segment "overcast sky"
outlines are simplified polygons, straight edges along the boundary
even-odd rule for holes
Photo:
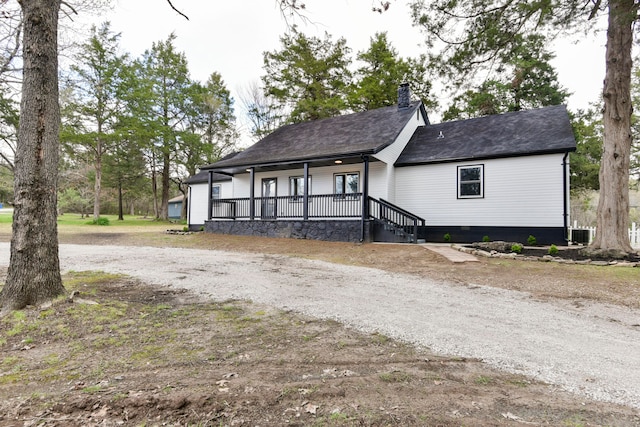
[[[175,45],[179,51],[185,52],[192,77],[204,82],[213,71],[219,72],[236,101],[237,111],[240,107],[238,93],[252,82],[258,82],[262,74],[263,52],[281,49],[280,38],[287,30],[287,25],[274,0],[172,0],[174,6],[188,16],[189,21],[175,13],[165,0],[115,0],[113,10],[93,20],[97,23],[109,20],[115,32],[120,32],[123,50],[135,57],[140,55],[156,41],[165,40],[172,31],[177,35]],[[306,0],[308,24],[296,19],[300,31],[322,37],[325,31],[332,35],[334,40],[343,36],[352,50],[352,55],[369,47],[371,37],[377,32],[387,31],[390,42],[402,57],[416,57],[421,53],[426,53],[420,31],[412,26],[406,0],[393,1],[389,10],[382,14],[371,12],[372,0]],[[597,37],[583,38],[578,44],[561,40],[555,42],[557,57],[554,62],[561,84],[573,94],[568,103],[570,109],[584,108],[599,97],[604,76],[604,33]],[[440,99],[441,106],[448,106],[448,99]],[[438,120],[439,114],[432,114],[433,119]],[[446,94],[433,93],[437,98]]]

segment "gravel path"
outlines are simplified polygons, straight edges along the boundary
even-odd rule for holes
[[[99,270],[131,275],[148,283],[190,289],[218,300],[245,299],[326,319],[333,319],[363,331],[375,331],[425,347],[441,354],[478,358],[493,366],[555,384],[569,391],[601,400],[623,404],[640,409],[640,311],[614,306],[587,304],[576,307],[567,302],[539,302],[524,293],[481,286],[463,286],[373,269],[279,256],[232,253],[217,251],[169,248],[60,245],[61,268],[65,271]],[[0,253],[6,266],[9,259],[9,243],[0,243]]]

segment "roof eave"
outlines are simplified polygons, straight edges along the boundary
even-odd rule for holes
[[[459,162],[479,161],[488,160],[508,158],[533,156],[540,155],[559,154],[571,152],[576,152],[576,146],[559,149],[561,148],[550,150],[544,150],[532,152],[514,153],[508,153],[496,155],[489,155],[451,158],[436,159],[411,162],[397,162],[393,165],[396,167],[403,167],[436,164]]]
[[[327,166],[327,163],[332,164],[337,160],[343,160],[351,163],[355,163],[362,159],[363,156],[368,156],[376,153],[373,148],[369,150],[363,150],[356,152],[338,154],[308,158],[300,158],[288,160],[270,162],[234,164],[230,165],[224,165],[220,166],[215,164],[203,167],[202,169],[225,174],[232,175],[243,172],[251,168],[275,170],[276,169],[290,169],[294,166],[306,163]]]

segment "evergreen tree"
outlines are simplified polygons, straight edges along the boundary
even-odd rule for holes
[[[443,115],[443,120],[462,119],[542,107],[562,104],[569,95],[567,91],[561,87],[555,70],[550,63],[554,56],[546,48],[545,37],[535,34],[525,37],[517,35],[521,42],[515,46],[508,54],[502,54],[497,69],[492,73],[492,77],[484,81],[476,88],[467,90],[462,94],[455,97],[453,103]]]
[[[68,120],[62,135],[62,142],[70,146],[69,153],[83,153],[89,157],[94,169],[94,187],[93,220],[97,221],[100,214],[100,201],[103,171],[103,159],[115,142],[115,125],[124,108],[122,100],[118,95],[122,81],[120,74],[126,60],[126,55],[119,54],[119,34],[114,34],[110,28],[110,23],[105,22],[99,28],[93,27],[88,41],[81,48],[76,57],[76,62],[71,68],[73,75],[70,85],[73,94],[70,101],[64,108]]]
[[[354,77],[355,81],[349,92],[349,104],[352,110],[357,111],[369,110],[382,107],[394,105],[397,103],[397,93],[399,85],[403,83],[408,83],[415,97],[419,98],[430,108],[435,108],[438,104],[432,100],[430,80],[427,75],[427,68],[424,57],[417,59],[406,59],[400,58],[397,51],[392,47],[388,41],[386,33],[377,33],[370,39],[371,43],[369,49],[358,53],[357,58],[362,64],[356,71]]]
[[[174,45],[176,35],[172,34],[165,41],[155,42],[150,50],[145,51],[141,63],[141,78],[146,81],[147,95],[145,99],[147,108],[146,123],[152,131],[149,147],[151,159],[153,190],[156,191],[156,168],[160,169],[161,185],[161,201],[156,213],[157,217],[164,220],[168,219],[168,204],[171,181],[171,174],[181,142],[185,140],[185,136],[180,134],[188,127],[187,116],[190,108],[187,104],[192,101],[189,96],[192,88],[192,82],[189,76],[187,61],[184,53],[177,52]]]
[[[337,116],[344,112],[347,107],[346,92],[351,79],[349,49],[346,45],[346,40],[342,38],[334,42],[329,34],[325,33],[324,39],[309,37],[295,30],[290,34],[281,37],[282,50],[264,53],[264,67],[265,74],[262,78],[267,96],[272,98],[288,113],[285,121],[292,123]]]

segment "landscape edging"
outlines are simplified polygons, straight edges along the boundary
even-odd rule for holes
[[[541,257],[535,256],[527,256],[514,253],[506,253],[495,251],[487,251],[480,249],[453,244],[451,247],[461,252],[483,257],[490,258],[510,259],[522,261],[553,262],[564,264],[591,265],[596,266],[638,267],[640,267],[640,262],[616,261],[594,261],[589,259],[577,261],[549,255],[545,255]]]

